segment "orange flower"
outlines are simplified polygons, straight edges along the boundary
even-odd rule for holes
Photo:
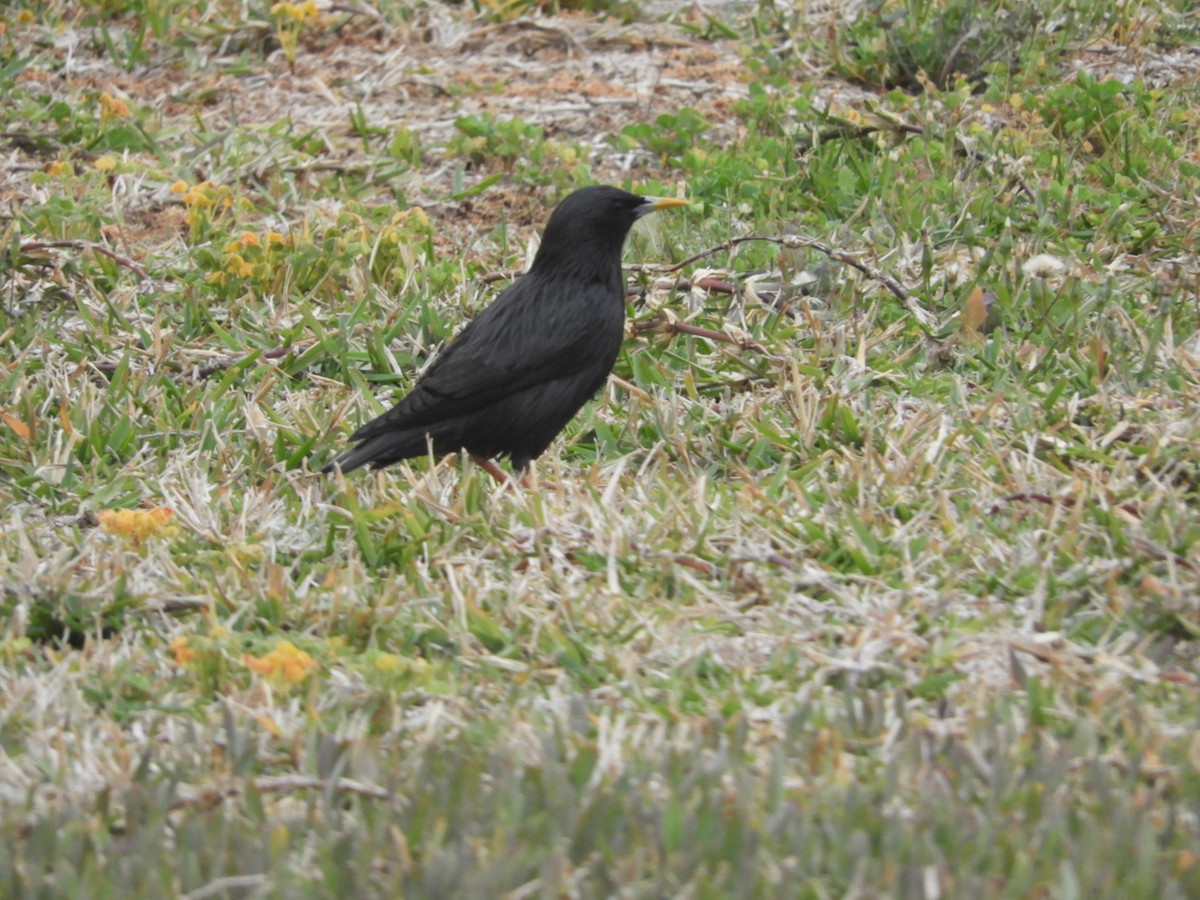
[[[288,641],[280,641],[274,649],[261,658],[247,654],[243,656],[243,663],[253,671],[273,681],[283,684],[303,682],[317,667],[317,662],[306,652],[296,647]]]
[[[99,98],[102,118],[127,118],[130,114],[129,107],[121,100],[112,96],[107,93],[101,93]]]
[[[196,659],[196,652],[188,646],[189,639],[185,636],[180,636],[171,641],[168,647],[172,654],[176,665],[180,667],[184,667]]]
[[[97,518],[102,529],[107,533],[121,536],[134,545],[141,544],[151,537],[158,536],[170,537],[179,533],[179,526],[172,521],[174,513],[170,508],[102,510],[97,512]]]

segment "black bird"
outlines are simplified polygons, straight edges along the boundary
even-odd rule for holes
[[[346,450],[322,470],[349,472],[366,465],[377,468],[427,453],[431,442],[434,454],[443,455],[465,449],[497,477],[503,477],[487,459],[507,454],[518,473],[542,453],[589,398],[607,381],[624,336],[625,284],[621,266],[622,245],[635,220],[656,210],[688,204],[681,199],[642,197],[611,186],[591,186],[570,194],[553,210],[531,269],[511,284],[446,347],[412,388],[391,410],[358,429],[349,439],[358,445]]]

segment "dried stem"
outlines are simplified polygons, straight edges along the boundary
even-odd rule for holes
[[[716,253],[729,250],[743,243],[752,242],[764,242],[791,249],[802,249],[811,248],[837,262],[855,269],[868,277],[881,283],[895,296],[899,299],[924,333],[930,337],[936,337],[933,330],[936,324],[936,317],[918,304],[909,291],[902,286],[897,279],[885,271],[860,260],[848,252],[813,239],[795,235],[786,235],[781,237],[747,236],[733,238],[669,266],[646,265],[631,267],[636,271],[670,273]]]
[[[243,794],[251,784],[260,793],[313,790],[324,791],[333,790],[377,800],[393,800],[400,799],[392,792],[380,787],[346,778],[324,779],[302,776],[277,776],[251,779],[243,783],[230,784],[198,790],[194,795],[177,799],[170,805],[172,811],[187,807],[200,806],[212,809],[225,799]]]
[[[150,277],[146,270],[137,262],[112,250],[105,245],[95,242],[83,240],[64,240],[62,241],[34,241],[24,242],[19,246],[22,252],[36,251],[47,249],[63,249],[90,250],[105,256],[111,259],[120,265],[129,269],[145,279]]]

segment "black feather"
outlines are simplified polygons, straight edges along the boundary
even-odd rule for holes
[[[571,193],[552,213],[531,270],[511,284],[444,349],[410,392],[389,411],[361,427],[349,439],[358,445],[343,452],[322,471],[339,467],[345,473],[366,465],[378,468],[432,451],[439,455],[465,450],[481,457],[509,456],[518,471],[543,452],[588,399],[604,384],[617,357],[624,333],[624,282],[620,263],[624,240],[636,219],[658,208],[682,203],[644,198],[613,187],[594,186]]]

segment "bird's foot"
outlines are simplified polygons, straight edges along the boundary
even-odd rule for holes
[[[471,453],[470,458],[497,482],[502,485],[508,484],[511,480],[499,467],[495,462],[487,458]]]
[[[515,484],[526,490],[532,487],[548,490],[558,490],[557,483],[530,478],[528,471],[523,472],[519,478],[515,480],[506,474],[493,460],[471,453],[469,457],[500,485]]]

